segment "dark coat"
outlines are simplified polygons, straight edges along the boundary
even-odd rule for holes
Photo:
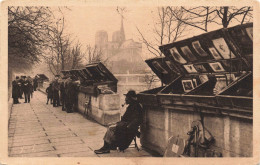
[[[22,87],[24,92],[27,93],[29,93],[31,88],[31,84],[29,80],[25,80],[23,83]]]
[[[52,98],[53,97],[53,93],[52,86],[50,86],[46,88],[46,91],[48,98]]]
[[[116,146],[118,146],[120,150],[122,150],[126,149],[130,145],[138,130],[138,128],[142,122],[142,107],[138,102],[134,102],[128,106],[126,111],[124,115],[122,117],[121,121],[117,123],[115,132],[116,140]]]
[[[20,97],[20,88],[17,81],[14,80],[12,83],[12,98],[16,98]]]

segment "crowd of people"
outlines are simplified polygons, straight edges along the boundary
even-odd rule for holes
[[[37,90],[36,89],[38,85],[37,81],[38,81],[37,75],[34,79],[29,76],[20,76],[22,77],[16,76],[16,78],[12,83],[12,92],[13,104],[20,104],[19,99],[25,99],[25,102],[23,103],[30,103],[30,100],[33,96],[33,92]]]
[[[46,89],[47,96],[47,100],[46,104],[50,103],[54,105],[52,106],[55,107],[62,106],[62,110],[68,112],[66,113],[71,113],[77,110],[77,105],[78,99],[77,95],[78,95],[79,82],[75,76],[64,76],[61,80],[59,75],[56,75],[54,79],[54,81],[52,81]]]

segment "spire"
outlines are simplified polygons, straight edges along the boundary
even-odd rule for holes
[[[120,30],[121,40],[121,44],[124,40],[125,42],[125,35],[123,23],[123,16],[121,16],[121,26]]]

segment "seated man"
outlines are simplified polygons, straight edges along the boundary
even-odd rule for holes
[[[138,128],[142,121],[142,106],[138,103],[137,98],[135,91],[131,90],[126,94],[125,103],[130,105],[127,108],[125,113],[121,119],[121,121],[117,122],[115,126],[110,126],[104,137],[104,146],[98,150],[93,151],[97,154],[110,153],[110,150],[119,147],[120,150],[125,150],[131,143],[133,139],[136,135],[138,131]]]

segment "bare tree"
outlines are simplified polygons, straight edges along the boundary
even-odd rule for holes
[[[106,63],[108,59],[104,57],[104,56],[103,52],[101,48],[95,45],[93,48],[91,45],[87,45],[87,52],[85,58],[86,59],[88,64],[99,62],[101,62]]]
[[[62,17],[56,21],[56,23],[52,26],[52,30],[50,32],[51,43],[49,49],[50,47],[50,54],[48,54],[45,58],[47,63],[49,67],[50,72],[54,75],[59,74],[63,70],[69,70],[81,67],[82,65],[82,60],[84,55],[81,49],[81,45],[78,41],[73,47],[73,42],[70,35],[65,33],[65,19],[62,13]]]
[[[148,86],[148,89],[151,89],[152,85],[156,82],[160,82],[160,80],[156,75],[154,72],[151,71],[146,73],[145,72],[144,81]]]
[[[213,24],[222,26],[223,28],[227,28],[232,21],[236,22],[238,24],[242,24],[246,22],[250,22],[253,17],[252,13],[253,9],[252,7],[248,6],[240,7],[228,6],[214,7],[208,6],[186,7],[180,7],[177,11],[175,7],[168,6],[167,8],[171,13],[174,18],[186,25],[202,30],[206,32],[208,31],[209,24]],[[178,16],[179,11],[183,13],[182,17]]]
[[[9,6],[8,9],[8,50],[9,66],[14,70],[18,71],[22,69],[29,69],[34,63],[39,61],[41,56],[43,55],[45,49],[48,45],[49,33],[50,29],[49,26],[52,22],[52,11],[47,7],[28,7],[30,6],[23,7]],[[23,65],[17,65],[17,63],[21,64]]]
[[[185,24],[178,20],[172,15],[170,10],[166,7],[158,7],[157,11],[158,17],[158,18],[154,25],[153,32],[153,39],[148,39],[141,30],[137,27],[136,27],[139,34],[141,38],[141,41],[145,44],[147,49],[152,55],[157,56],[162,56],[162,52],[159,50],[159,46],[165,44],[176,41],[183,33],[184,29],[185,31],[186,26]],[[176,8],[171,10],[176,10],[176,15],[181,18],[183,17],[183,13]]]

